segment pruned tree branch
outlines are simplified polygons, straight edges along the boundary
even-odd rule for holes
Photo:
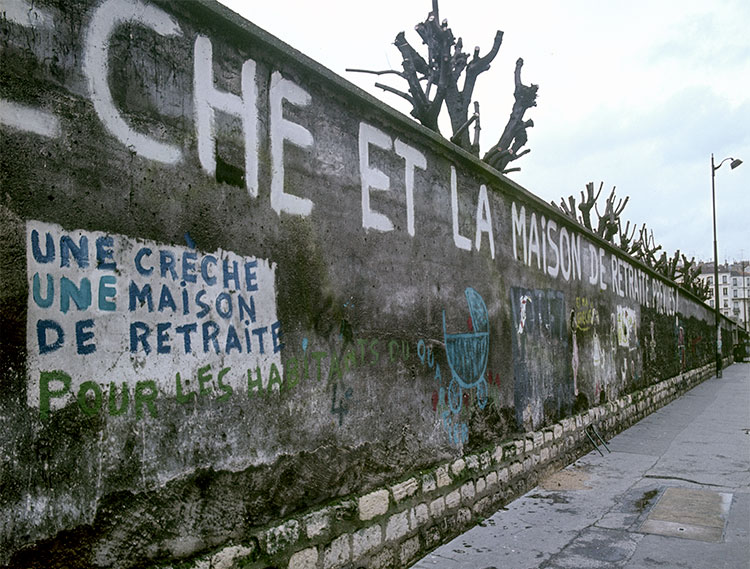
[[[631,245],[632,240],[635,235],[636,229],[635,224],[633,227],[631,232],[630,229],[630,221],[627,221],[623,232],[621,220],[618,219],[618,229],[619,234],[618,239],[620,248],[627,252],[628,254],[632,254],[634,246]]]
[[[471,152],[478,155],[479,151],[479,141],[481,129],[480,118],[479,103],[475,101],[474,104],[474,110],[475,108],[474,116],[476,119],[474,127],[474,138],[473,136],[472,147],[477,150]]]
[[[516,63],[515,76],[515,89],[514,94],[515,100],[509,120],[497,144],[491,148],[489,152],[485,154],[483,160],[502,172],[509,162],[529,152],[519,153],[520,148],[524,146],[528,140],[527,129],[534,126],[533,120],[523,120],[526,110],[536,105],[536,100],[538,85],[524,85],[521,80],[521,71],[523,64],[523,59],[519,58]]]
[[[503,37],[503,31],[497,31],[490,51],[485,56],[480,57],[480,47],[475,48],[472,59],[468,61],[468,55],[462,52],[463,41],[459,38],[455,51],[451,60],[452,78],[446,90],[446,107],[448,111],[454,133],[466,122],[470,103],[478,76],[489,69],[501,46]],[[469,141],[468,133],[462,136],[458,144],[471,151],[472,147]],[[465,70],[465,75],[463,89],[459,90],[458,86],[460,74]]]
[[[375,86],[384,90],[395,94],[405,99],[411,103],[413,103],[413,98],[407,93],[400,91],[389,86],[384,84],[379,83],[375,83]]]
[[[604,182],[601,183],[598,191],[595,196],[593,190],[594,186],[593,182],[586,183],[586,189],[587,193],[585,197],[583,191],[581,193],[581,203],[578,207],[581,213],[584,226],[593,231],[593,226],[592,228],[590,213],[603,188]]]
[[[429,67],[425,61],[407,41],[403,32],[399,32],[394,43],[403,56],[402,66],[404,70],[403,76],[407,81],[411,97],[410,101],[413,107],[411,114],[425,126],[439,133],[438,118],[445,94],[445,82],[442,74],[438,81],[438,87],[433,100],[428,99],[420,84],[418,73],[426,74],[430,72]],[[397,91],[389,89],[389,91],[398,93]]]
[[[379,75],[392,74],[396,75],[403,78],[404,77],[403,73],[395,70],[387,70],[377,71],[369,70],[354,68],[346,68],[347,72],[359,73]]]

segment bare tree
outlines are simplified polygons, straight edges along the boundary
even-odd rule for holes
[[[403,31],[397,35],[394,42],[402,57],[402,71],[389,70],[375,71],[360,69],[347,69],[347,71],[383,75],[390,74],[399,76],[406,81],[408,89],[403,91],[381,83],[374,83],[378,87],[408,100],[412,107],[411,114],[424,126],[439,133],[438,118],[444,103],[448,113],[452,130],[451,141],[475,155],[479,156],[479,104],[474,101],[474,111],[469,117],[469,110],[478,76],[489,69],[502,44],[503,32],[497,30],[491,50],[485,55],[480,57],[480,47],[475,47],[472,56],[463,51],[463,40],[455,38],[446,20],[440,21],[439,16],[438,0],[432,0],[432,10],[424,22],[420,22],[415,28],[427,50],[427,58],[423,57],[407,40]],[[518,149],[525,144],[525,128],[534,124],[528,121],[522,126],[514,123],[508,148],[518,157]],[[520,72],[517,68],[516,104],[511,118],[518,114]],[[469,127],[474,124],[474,137],[470,138]]]
[[[568,197],[568,203],[566,203],[564,198],[561,198],[560,205],[558,205],[551,201],[552,205],[556,205],[561,212],[577,222],[582,223],[582,219],[578,218],[576,212],[576,203],[575,199],[572,195]]]
[[[628,196],[624,200],[620,199],[616,207],[615,204],[615,186],[613,189],[605,204],[605,210],[604,215],[600,214],[594,203],[595,211],[599,217],[599,221],[598,226],[595,232],[606,240],[612,242],[612,237],[618,232],[619,226],[619,218],[629,200]]]
[[[646,264],[655,269],[657,262],[656,254],[662,249],[661,245],[656,245],[652,230],[649,235],[649,233],[645,224],[644,223],[640,231],[639,248],[639,259]]]
[[[623,231],[621,220],[618,220],[618,241],[619,247],[633,257],[640,247],[639,242],[634,242],[632,241],[636,231],[635,224],[630,232],[630,221],[626,222],[625,228]]]
[[[576,199],[572,196],[568,196],[568,203],[561,199],[560,205],[551,202],[563,213],[607,241],[614,243],[613,237],[621,230],[620,217],[630,197],[620,199],[615,207],[615,186],[605,203],[604,215],[600,213],[596,204],[603,187],[603,181],[595,195],[593,183],[587,183],[586,188],[587,194],[581,193],[581,204],[576,207]],[[595,228],[591,220],[591,212],[593,208],[599,218]],[[581,212],[579,217],[577,210]]]

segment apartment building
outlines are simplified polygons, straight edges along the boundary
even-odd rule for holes
[[[750,329],[748,322],[750,315],[750,262],[746,261],[720,264],[718,268],[719,296],[719,308],[721,313],[737,322],[746,329]],[[709,285],[711,295],[707,301],[710,307],[715,307],[714,267],[712,263],[706,263],[701,266],[701,273],[699,277],[701,281]]]

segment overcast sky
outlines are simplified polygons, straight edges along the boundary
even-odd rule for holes
[[[538,106],[525,113],[536,125],[528,131],[530,153],[514,163],[523,169],[508,176],[548,202],[573,194],[577,199],[589,180],[630,199],[622,217],[653,230],[656,242],[672,255],[678,248],[690,258],[713,260],[710,153],[719,162],[730,155],[746,162],[733,171],[727,161],[716,173],[719,261],[750,259],[750,3],[745,0],[633,0],[618,2],[592,0],[538,1],[440,0],[440,19],[446,19],[456,37],[462,37],[467,53],[476,45],[486,54],[498,29],[504,32],[503,44],[489,71],[480,75],[473,95],[481,106],[482,154],[500,137],[513,103],[513,71],[518,56],[524,59],[522,82],[539,84]],[[401,56],[392,41],[400,30],[420,53],[427,53],[413,27],[431,11],[431,0],[380,0],[372,3],[353,0],[221,0],[234,11],[390,105],[408,114],[408,102],[372,86],[376,79],[406,91],[399,77],[346,73],[346,67],[400,70]]]

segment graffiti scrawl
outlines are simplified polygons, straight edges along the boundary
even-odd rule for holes
[[[574,395],[577,396],[579,392],[578,389],[579,354],[577,338],[577,332],[576,313],[575,311],[571,311],[570,323],[572,335],[572,352],[571,365],[573,373],[573,379]]]
[[[527,304],[531,302],[531,298],[525,295],[520,298],[520,315],[519,317],[520,321],[518,327],[518,334],[522,334],[524,330],[526,324],[526,320]]]
[[[634,349],[637,340],[636,331],[636,312],[631,308],[617,305],[616,327],[619,346]]]

